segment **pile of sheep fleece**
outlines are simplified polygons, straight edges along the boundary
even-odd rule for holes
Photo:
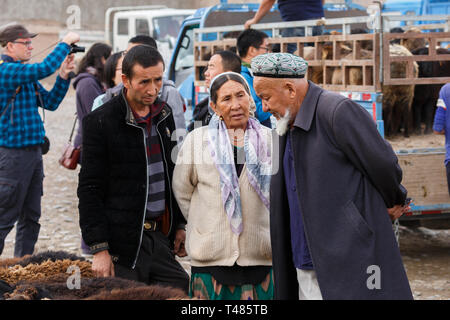
[[[73,260],[68,259],[51,261],[50,259],[40,263],[33,263],[23,266],[19,264],[7,267],[8,268],[0,268],[0,279],[10,284],[16,284],[20,281],[35,281],[53,277],[60,274],[67,274],[67,278],[72,274],[67,272],[69,271],[71,266],[75,266],[79,268],[80,272],[80,276],[90,278],[94,277],[90,262],[87,261]]]
[[[95,278],[91,263],[83,258],[61,251],[46,251],[36,255],[19,258],[0,260],[0,300],[40,300],[44,299],[61,300],[182,300],[190,298],[180,289],[147,284],[135,281],[113,277],[101,278]],[[79,278],[78,288],[68,285],[74,274],[75,269]]]

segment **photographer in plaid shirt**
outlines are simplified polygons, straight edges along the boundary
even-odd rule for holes
[[[70,82],[69,73],[75,69],[74,59],[73,55],[68,55],[71,49],[70,45],[79,41],[79,35],[72,32],[68,33],[49,55],[41,63],[27,64],[30,59],[33,48],[31,39],[38,35],[30,33],[21,25],[11,25],[0,32],[0,43],[4,49],[0,61],[0,256],[4,247],[4,241],[17,220],[17,226],[14,256],[19,257],[33,253],[40,229],[39,219],[41,214],[41,198],[43,190],[43,166],[41,145],[44,141],[45,132],[41,118],[39,114],[38,107],[53,111],[57,109],[64,97],[69,87]],[[38,81],[51,75],[59,68],[59,74],[52,90],[47,91]]]

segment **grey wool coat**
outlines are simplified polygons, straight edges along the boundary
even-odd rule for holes
[[[309,81],[309,89],[297,115],[290,135],[294,158],[295,176],[300,207],[303,217],[305,232],[323,299],[412,299],[412,294],[386,208],[405,202],[407,190],[401,185],[402,173],[396,156],[391,147],[379,134],[369,113],[356,103],[338,94],[326,91]],[[274,166],[279,168],[272,178],[270,220],[275,292],[275,299],[298,299],[298,286],[295,267],[292,258],[289,222],[290,218],[283,167],[283,159],[287,136],[279,137],[279,154],[274,156]]]

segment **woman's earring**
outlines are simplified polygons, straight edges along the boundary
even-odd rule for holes
[[[220,115],[219,118],[220,121],[223,121],[224,119],[222,115]]]

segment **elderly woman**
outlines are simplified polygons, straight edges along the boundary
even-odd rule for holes
[[[191,259],[191,273],[190,296],[203,299],[272,299],[273,293],[272,266],[269,225],[269,192],[271,172],[271,130],[260,125],[258,121],[250,115],[254,105],[247,82],[239,73],[228,72],[218,75],[212,82],[210,88],[210,102],[215,113],[209,125],[197,129],[188,134],[179,154],[173,177],[173,189],[179,205],[187,221],[186,250]]]

